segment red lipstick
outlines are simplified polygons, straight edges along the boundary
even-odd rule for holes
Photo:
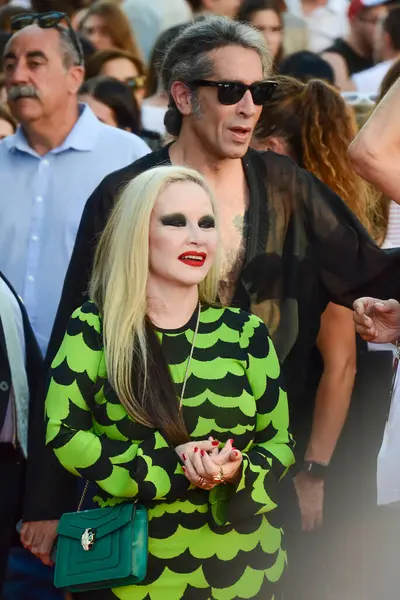
[[[178,257],[180,261],[189,266],[196,267],[201,267],[204,265],[207,255],[206,253],[193,251],[189,251],[182,254]]]

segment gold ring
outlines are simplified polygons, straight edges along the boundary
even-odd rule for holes
[[[220,483],[225,483],[224,477],[224,473],[222,468],[220,468],[219,474],[213,477],[213,481]]]
[[[199,476],[197,481],[197,485],[203,486],[205,483],[205,481],[203,477]]]

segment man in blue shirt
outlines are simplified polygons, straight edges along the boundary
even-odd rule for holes
[[[28,315],[41,349],[45,353],[81,215],[87,198],[106,175],[136,160],[150,151],[146,144],[136,135],[101,124],[86,105],[79,105],[77,95],[84,77],[81,49],[73,33],[60,24],[51,26],[40,18],[36,18],[34,24],[25,27],[11,38],[4,51],[3,66],[11,111],[20,124],[17,133],[0,142],[0,268],[24,300]],[[44,542],[31,548],[34,554],[49,564],[48,552],[44,558],[42,548],[48,538],[47,529],[55,524],[51,521],[42,524],[38,515],[31,516],[25,512],[23,530],[29,539]],[[38,465],[31,467],[28,459],[27,494],[30,494]]]
[[[4,55],[4,70],[11,111],[21,125],[16,134],[0,142],[0,176],[1,184],[0,207],[0,267],[22,297],[41,350],[45,353],[66,272],[84,205],[91,193],[107,174],[130,163],[149,152],[147,145],[136,135],[101,124],[87,106],[78,104],[77,94],[84,77],[84,71],[75,48],[71,43],[67,30],[44,29],[34,24],[15,34],[7,45]]]

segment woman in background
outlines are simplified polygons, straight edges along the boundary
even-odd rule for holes
[[[161,137],[155,132],[150,132],[143,129],[141,123],[141,119],[140,108],[132,92],[130,87],[121,81],[112,77],[99,76],[87,80],[82,86],[79,93],[80,100],[88,104],[99,120],[108,125],[120,128],[133,133],[139,136],[154,150],[158,148],[162,145]]]
[[[100,121],[108,125],[122,129],[140,135],[141,128],[140,123],[140,113],[139,108],[128,86],[119,80],[109,77],[99,76],[87,80],[81,87],[79,93],[79,97],[80,101],[87,103]]]
[[[364,526],[376,504],[375,480],[376,460],[385,421],[385,405],[376,408],[376,398],[387,385],[391,362],[391,353],[368,352],[364,343],[357,352],[352,315],[348,309],[330,303],[322,318],[314,356],[310,363],[306,396],[302,405],[314,414],[311,432],[303,427],[293,432],[297,443],[304,451],[304,459],[327,465],[325,482],[301,472],[295,479],[302,513],[303,529],[312,530],[323,522],[323,531],[309,536],[294,536],[290,544],[293,588],[288,595],[288,600],[320,600],[329,596],[328,585],[340,587],[332,593],[362,595],[364,591],[340,588],[357,584],[367,580],[344,572],[350,562],[356,574],[354,554],[363,568],[362,559]],[[376,192],[354,172],[346,151],[357,132],[354,114],[334,87],[318,79],[303,83],[291,78],[277,76],[278,88],[272,101],[265,105],[254,135],[254,147],[288,155],[302,167],[312,172],[342,198],[378,243],[382,243],[384,236]],[[351,402],[351,410],[339,444],[335,452]],[[319,565],[317,578],[314,567],[317,560]],[[353,525],[358,519],[361,523],[360,527]],[[346,548],[351,552],[352,560],[346,553]]]
[[[116,78],[128,85],[131,89],[138,103],[141,104],[145,93],[146,73],[144,65],[141,59],[137,56],[126,51],[114,48],[98,51],[90,58],[87,64],[85,73],[87,80],[100,75]]]
[[[88,9],[80,23],[79,30],[84,36],[86,36],[97,50],[104,50],[112,48],[118,48],[126,51],[140,58],[140,51],[131,29],[128,19],[119,5],[111,0],[97,0]]]
[[[283,16],[279,8],[277,0],[243,0],[237,16],[237,20],[251,25],[257,29],[263,34],[272,57],[275,71],[279,70],[279,64],[283,57],[283,49],[284,29]]]

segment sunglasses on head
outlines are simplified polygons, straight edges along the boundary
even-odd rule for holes
[[[62,22],[66,23],[70,38],[79,56],[79,64],[82,65],[84,61],[83,53],[75,32],[69,19],[66,13],[58,11],[48,11],[50,12],[38,13],[28,13],[11,17],[11,32],[16,32],[21,30],[30,25],[35,24],[44,29],[55,28],[62,26]]]
[[[189,81],[189,85],[193,87],[217,87],[218,99],[221,104],[228,105],[233,105],[239,102],[243,97],[247,91],[250,91],[254,104],[260,106],[271,100],[272,97],[277,86],[276,82],[269,80],[254,83],[249,85],[239,82],[219,81],[201,80]]]

